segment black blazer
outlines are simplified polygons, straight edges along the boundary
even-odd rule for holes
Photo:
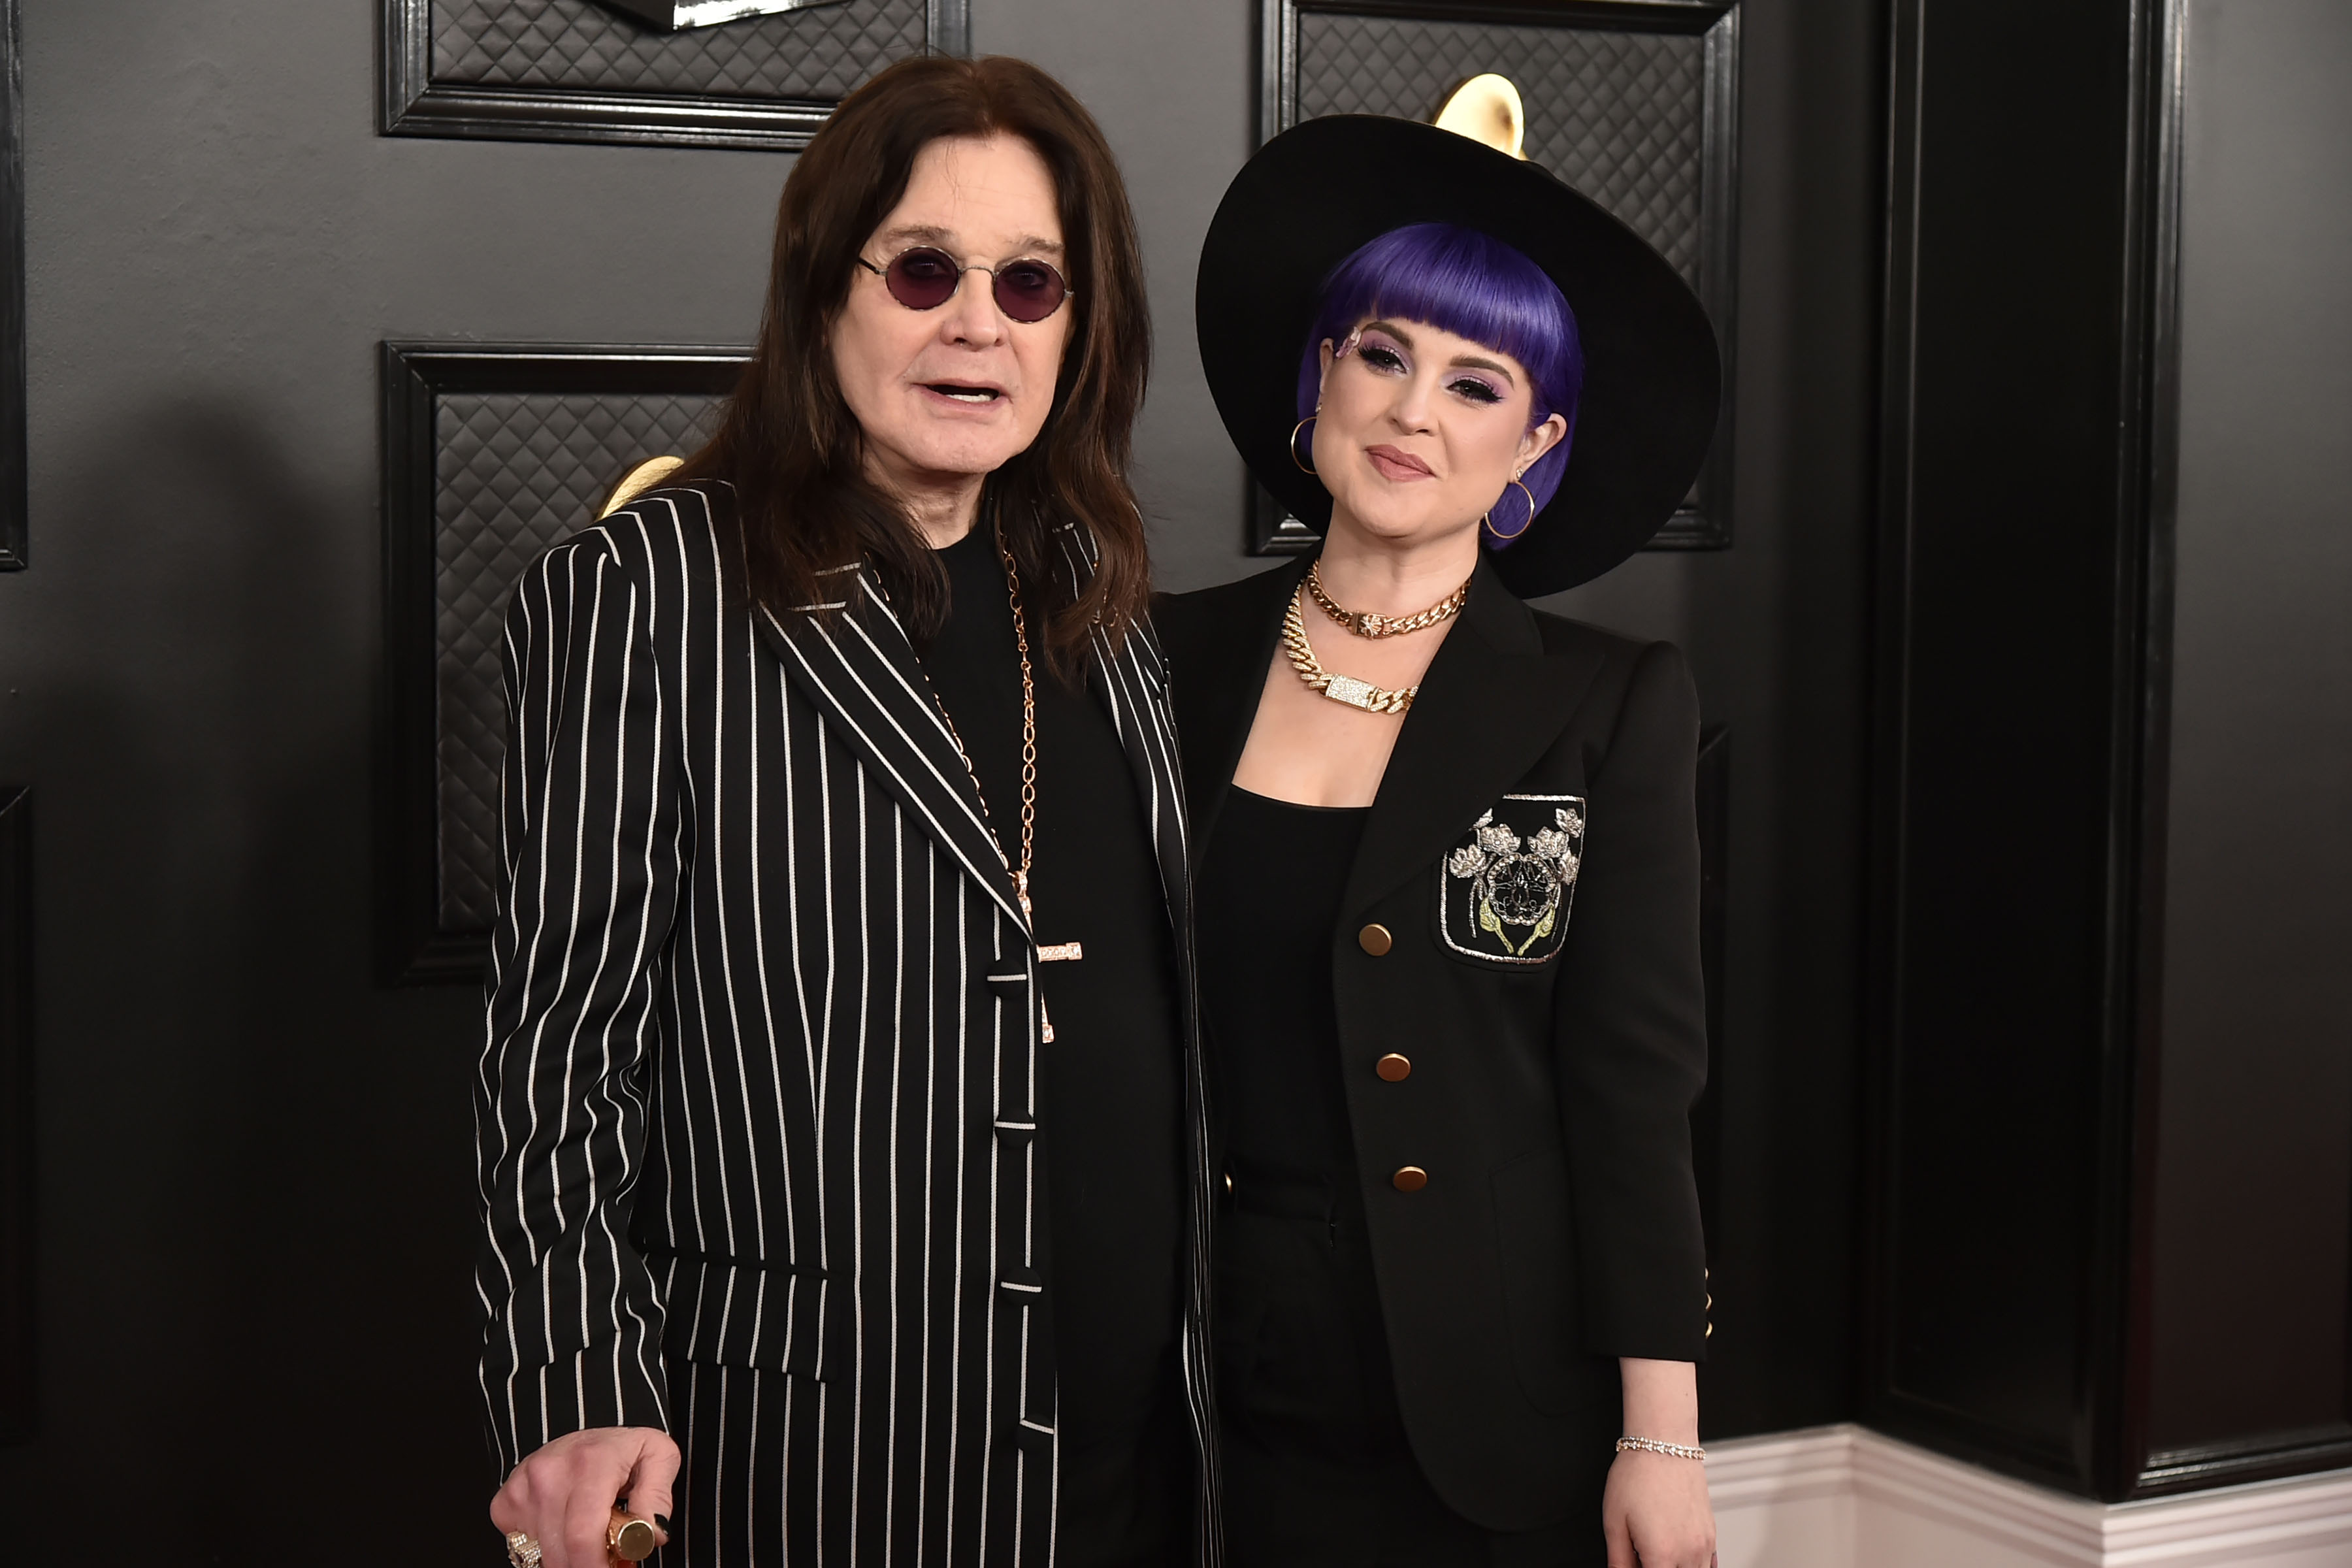
[[[1688,1112],[1704,1082],[1706,1054],[1695,800],[1697,705],[1683,658],[1670,644],[1643,644],[1526,607],[1482,557],[1465,612],[1432,662],[1371,807],[1329,946],[1346,1091],[1400,1404],[1417,1458],[1441,1497],[1469,1520],[1497,1531],[1534,1529],[1596,1506],[1622,1420],[1616,1357],[1699,1360],[1707,1332],[1703,1243],[1691,1163]],[[1198,845],[1210,839],[1247,735],[1302,561],[1238,583],[1164,600],[1155,612],[1168,654]],[[1391,1051],[1411,1058],[1407,1079],[1384,1082],[1373,1064]],[[1391,1173],[1409,1164],[1427,1171],[1424,1188],[1400,1192]]]
[[[478,1276],[486,1324],[480,1388],[503,1465],[573,1428],[627,1423],[671,1429],[687,1454],[673,1563],[1051,1564],[1057,1411],[1045,1299],[1037,952],[974,787],[896,616],[862,571],[826,577],[836,617],[812,605],[779,617],[746,607],[725,485],[656,489],[539,557],[517,586],[508,620],[503,896],[477,1103],[484,1238]],[[1124,744],[1163,873],[1184,997],[1192,996],[1186,826],[1160,655],[1149,625],[1114,649],[1098,638],[1090,682]],[[1192,1174],[1183,1358],[1196,1429],[1211,1429],[1203,1333],[1209,1168],[1196,1030],[1183,1027]],[[1202,1466],[1200,1562],[1216,1562],[1213,1463]],[[1076,582],[1093,571],[1091,538],[1066,528],[1062,563]]]

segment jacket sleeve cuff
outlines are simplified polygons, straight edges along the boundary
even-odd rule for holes
[[[555,1363],[517,1368],[502,1384],[484,1377],[489,1429],[502,1477],[537,1448],[568,1433],[599,1427],[628,1426],[671,1430],[666,1375],[658,1351],[640,1339],[590,1347]]]

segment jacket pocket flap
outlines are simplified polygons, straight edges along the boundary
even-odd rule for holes
[[[842,1336],[833,1328],[835,1312],[831,1284],[823,1270],[788,1264],[649,1249],[649,1258],[667,1301],[664,1353],[682,1361],[784,1373],[822,1381],[834,1379],[845,1370],[836,1359]]]

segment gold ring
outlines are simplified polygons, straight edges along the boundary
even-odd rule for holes
[[[607,1536],[607,1546],[612,1563],[635,1563],[649,1558],[659,1544],[656,1528],[651,1521],[616,1509],[612,1511]],[[525,1531],[514,1531],[506,1533],[509,1556],[512,1568],[540,1568],[543,1555],[540,1544]]]
[[[616,1508],[612,1510],[607,1538],[608,1548],[614,1563],[640,1563],[652,1556],[658,1544],[656,1531],[651,1521]]]

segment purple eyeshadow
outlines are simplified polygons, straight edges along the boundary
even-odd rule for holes
[[[1527,370],[1532,384],[1531,419],[1538,422],[1557,412],[1568,422],[1569,435],[1527,471],[1524,481],[1540,510],[1556,490],[1572,446],[1584,359],[1573,310],[1548,274],[1518,250],[1481,232],[1458,226],[1434,223],[1406,226],[1378,237],[1341,261],[1326,280],[1315,321],[1304,345],[1297,398],[1301,419],[1312,413],[1320,384],[1320,343],[1343,338],[1355,324],[1373,318],[1423,322],[1508,355]]]

